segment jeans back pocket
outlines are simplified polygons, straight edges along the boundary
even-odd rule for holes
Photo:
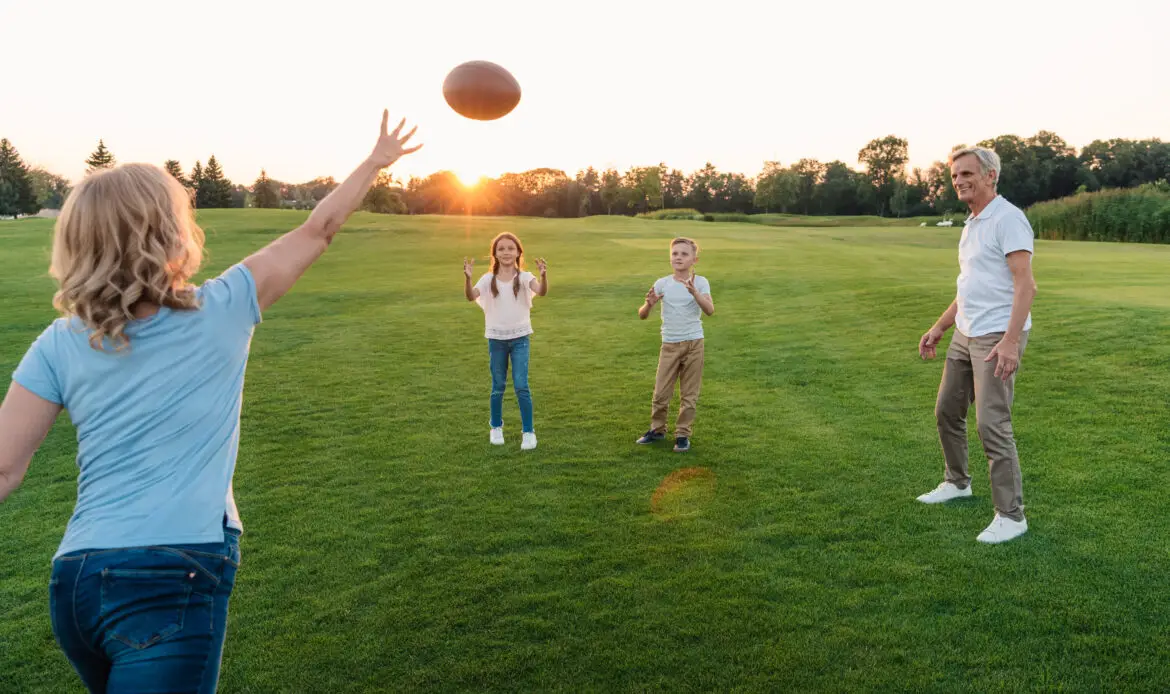
[[[140,650],[150,647],[182,630],[196,577],[195,569],[117,569],[107,568],[101,572],[101,622],[107,634],[130,647]]]

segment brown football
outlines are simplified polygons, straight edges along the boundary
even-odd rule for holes
[[[520,100],[521,90],[517,80],[503,67],[487,61],[470,61],[457,66],[447,76],[443,84],[444,98],[453,110],[468,118],[478,120],[495,120],[511,112]]]

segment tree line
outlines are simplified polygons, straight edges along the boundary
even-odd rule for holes
[[[755,177],[717,170],[711,163],[689,174],[662,163],[619,170],[586,168],[571,177],[560,169],[541,168],[484,179],[468,187],[449,170],[409,179],[405,184],[384,173],[380,175],[362,203],[365,210],[390,214],[462,214],[576,217],[600,214],[638,214],[666,208],[691,208],[703,213],[748,213],[775,212],[808,215],[873,215],[903,217],[952,214],[964,210],[951,185],[947,163],[938,160],[928,167],[908,169],[908,142],[890,134],[873,140],[858,152],[857,169],[845,162],[802,159],[788,165],[769,160]],[[994,149],[1002,160],[1000,192],[1021,208],[1081,192],[1134,187],[1170,179],[1170,144],[1158,140],[1096,140],[1078,152],[1053,132],[1041,131],[1028,138],[1005,134],[976,144]],[[296,184],[270,179],[264,170],[250,186],[231,183],[214,154],[185,173],[177,160],[164,161],[164,168],[191,190],[197,208],[249,207],[311,209],[339,183],[330,176]],[[8,139],[0,140],[0,217],[34,213],[43,208],[58,208],[69,193],[69,181],[42,169],[28,169]],[[101,140],[86,162],[88,172],[116,165],[114,156]]]
[[[658,209],[690,208],[702,213],[748,213],[775,212],[808,215],[873,215],[902,217],[952,214],[966,209],[954,192],[947,163],[938,160],[929,167],[908,169],[907,140],[891,135],[871,141],[857,153],[860,171],[841,161],[823,162],[805,158],[787,166],[769,160],[754,179],[738,173],[719,172],[711,163],[689,174],[664,165],[632,167],[626,171],[585,169],[570,179],[563,171],[545,168],[483,180],[468,189],[453,174],[445,171],[410,180],[400,194],[410,213],[518,214],[531,216],[572,217],[599,214],[640,214]],[[1107,188],[1129,188],[1170,178],[1170,144],[1156,140],[1096,140],[1078,153],[1054,132],[1042,131],[1028,138],[1006,135],[976,143],[995,150],[1001,157],[1000,193],[1020,207]]]

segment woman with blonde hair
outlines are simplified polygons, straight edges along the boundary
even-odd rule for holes
[[[71,194],[56,224],[50,271],[60,287],[53,304],[63,314],[38,337],[19,364],[0,411],[0,502],[19,486],[35,453],[62,409],[68,410],[77,433],[78,499],[54,560],[49,588],[52,632],[90,692],[214,692],[217,686],[230,597],[240,559],[238,540],[242,527],[231,490],[238,446],[243,381],[253,330],[263,311],[281,298],[324,251],[382,169],[419,147],[403,148],[415,131],[400,135],[404,123],[388,133],[388,113],[383,113],[380,137],[367,159],[312,212],[305,223],[197,288],[188,282],[201,265],[204,235],[194,220],[187,190],[158,166],[129,164],[88,176]]]

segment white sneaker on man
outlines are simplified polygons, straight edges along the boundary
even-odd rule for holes
[[[490,429],[490,441],[492,445],[504,445],[505,441],[502,427],[495,427]]]
[[[530,450],[536,448],[537,444],[537,439],[534,432],[523,432],[522,437],[521,450]]]
[[[948,482],[943,482],[932,491],[917,497],[917,500],[923,503],[932,504],[942,503],[954,499],[971,497],[973,493],[970,485],[962,490],[952,483]]]
[[[996,544],[1009,541],[1026,533],[1028,528],[1026,519],[1022,521],[1015,521],[997,513],[989,526],[977,536],[977,541],[989,544]]]

